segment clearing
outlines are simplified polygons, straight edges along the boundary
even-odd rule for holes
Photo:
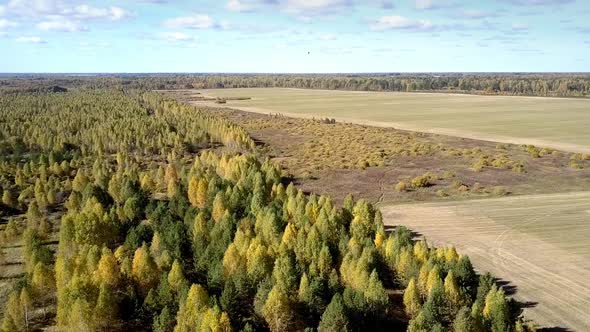
[[[227,100],[227,106],[253,112],[270,113],[279,113],[290,116],[307,117],[331,117],[337,120],[377,126],[382,126],[490,141],[519,144],[531,144],[571,152],[590,153],[590,103],[590,99],[466,95],[460,94],[375,92],[362,92],[272,88],[252,88],[248,89],[221,89],[199,90],[203,96],[226,98],[251,97],[251,100]]]
[[[590,203],[590,192],[574,193],[538,195],[441,203],[407,204],[381,207],[386,225],[406,225],[420,234],[425,234],[430,242],[436,244],[454,244],[460,253],[469,255],[478,271],[488,271],[507,282],[507,291],[515,291],[515,298],[530,305],[525,310],[525,316],[546,327],[556,327],[584,331],[590,330],[590,287],[587,283],[590,278]]]
[[[286,172],[303,191],[330,195],[338,202],[348,193],[352,193],[355,197],[381,203],[481,198],[509,194],[515,195],[581,191],[590,189],[590,155],[574,154],[526,146],[506,144],[442,135],[406,131],[393,128],[311,119],[256,113],[227,108],[222,104],[197,100],[202,97],[196,90],[168,91],[170,96],[185,102],[206,108],[216,116],[223,116],[246,129],[251,136],[261,144],[261,152],[279,163]],[[410,186],[412,179],[425,174],[431,179],[426,187],[414,188]],[[401,191],[394,189],[399,182],[404,182],[408,187]],[[204,103],[212,104],[216,107],[204,107]],[[334,107],[327,100],[326,107]]]

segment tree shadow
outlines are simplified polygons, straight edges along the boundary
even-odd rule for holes
[[[384,231],[387,233],[391,233],[395,231],[395,229],[400,225],[384,225]],[[423,233],[422,235],[421,233],[411,230],[410,231],[413,240],[414,239],[418,239],[423,237]]]
[[[514,295],[516,294],[518,289],[516,285],[511,284],[511,282],[503,279],[498,278],[494,278],[497,285],[504,290],[505,294],[511,296],[509,295]]]
[[[547,327],[543,328],[539,328],[535,331],[540,332],[573,332],[573,330],[567,328],[559,327]]]

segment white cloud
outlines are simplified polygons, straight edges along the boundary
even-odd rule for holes
[[[4,29],[16,27],[18,24],[15,22],[4,19],[0,19],[0,29]]]
[[[307,16],[312,16],[322,14],[328,14],[336,12],[348,7],[352,6],[352,0],[287,0],[285,6],[286,11],[290,13],[301,14]]]
[[[280,9],[288,13],[292,14],[308,16],[315,16],[321,14],[330,14],[338,11],[342,9],[353,5],[353,0],[229,0],[226,5],[226,9],[233,11],[244,12],[258,10],[266,8],[271,8]],[[384,7],[391,6],[387,1],[380,1],[380,5]]]
[[[35,16],[56,14],[64,7],[62,1],[54,0],[9,0],[6,6],[6,10],[23,16]]]
[[[499,15],[496,13],[478,10],[466,9],[458,12],[455,16],[455,17],[467,19],[480,19],[487,18],[496,17]]]
[[[0,16],[3,16],[6,10],[4,6],[0,6]]]
[[[22,43],[44,44],[47,42],[39,37],[34,36],[32,37],[22,37],[16,38],[16,41]]]
[[[415,20],[400,16],[383,16],[374,22],[372,26],[371,26],[373,30],[380,31],[392,29],[406,30],[415,31],[429,31],[433,30],[434,26],[430,21],[424,20]]]
[[[336,40],[337,38],[337,36],[333,34],[327,33],[325,34],[321,34],[319,37],[320,40],[327,41]]]
[[[525,31],[529,29],[529,26],[527,24],[519,23],[515,23],[513,24],[512,25],[512,30],[517,31]]]
[[[230,10],[231,11],[244,12],[251,11],[258,8],[262,5],[259,1],[239,0],[231,0],[226,4],[226,9]]]
[[[105,19],[115,21],[121,20],[131,15],[128,12],[120,7],[112,6],[108,8],[102,8],[94,7],[87,5],[80,5],[73,8],[65,10],[63,14],[74,17],[78,19]]]
[[[159,35],[162,39],[163,39],[171,41],[192,41],[196,39],[192,36],[181,32],[164,32]]]
[[[37,24],[37,28],[42,30],[49,31],[75,32],[88,30],[84,27],[83,27],[77,22],[66,20],[52,20],[50,21],[44,21]]]
[[[415,7],[416,9],[425,10],[435,9],[446,8],[454,6],[454,4],[449,0],[415,0]]]
[[[195,16],[179,17],[175,18],[164,21],[163,25],[168,28],[175,29],[180,29],[184,28],[193,29],[205,29],[212,28],[216,26],[214,20],[210,16],[206,15],[193,15]]]
[[[130,13],[124,9],[116,6],[104,7],[96,7],[85,4],[71,4],[70,1],[62,0],[10,0],[4,9],[5,12],[20,16],[33,17],[37,18],[58,17],[81,20],[96,19],[105,19],[115,21],[121,20],[130,16]]]

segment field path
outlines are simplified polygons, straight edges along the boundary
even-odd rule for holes
[[[590,331],[590,234],[590,192],[560,194],[536,195],[458,202],[411,204],[381,207],[386,225],[402,224],[427,237],[428,241],[437,245],[454,244],[460,253],[469,255],[476,269],[481,272],[487,271],[509,283],[507,290],[515,289],[515,298],[530,305],[525,310],[525,317],[547,328],[556,327],[580,331]]]

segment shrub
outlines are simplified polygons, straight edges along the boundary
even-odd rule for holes
[[[454,178],[456,175],[456,173],[451,171],[445,171],[443,174],[443,179],[447,179]]]
[[[430,181],[431,180],[429,175],[425,174],[426,175],[418,176],[412,179],[411,184],[413,188],[421,188],[429,186],[431,184]]]
[[[459,189],[463,184],[462,182],[458,180],[454,180],[451,184],[451,188],[455,189]]]
[[[512,165],[512,171],[513,171],[517,173],[523,173],[525,172],[525,168],[523,163],[521,162],[517,162]]]
[[[487,167],[487,160],[483,158],[480,158],[479,160],[472,165],[472,169],[477,172],[480,172],[486,165]]]
[[[502,186],[497,186],[493,189],[492,193],[497,196],[504,196],[508,194],[508,192],[506,188]]]
[[[582,169],[583,167],[582,165],[578,163],[579,162],[575,160],[571,160],[569,165],[570,165],[571,168],[578,169]]]
[[[472,187],[472,192],[478,192],[482,190],[483,188],[483,186],[478,182],[476,182]]]
[[[395,191],[399,192],[403,192],[407,190],[407,186],[405,181],[400,181],[396,184],[395,189]]]
[[[439,197],[446,197],[449,195],[442,189],[440,189],[436,191],[436,196]]]
[[[526,151],[531,155],[531,157],[535,158],[539,158],[540,156],[540,150],[533,145],[529,145],[526,147]]]

